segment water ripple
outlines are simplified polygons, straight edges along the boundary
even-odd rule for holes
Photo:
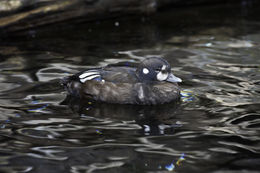
[[[94,163],[87,166],[83,165],[79,166],[81,165],[73,166],[71,168],[71,172],[74,173],[78,173],[84,171],[87,173],[89,173],[100,170],[106,170],[112,168],[120,167],[124,165],[124,162],[120,162],[119,161],[115,162],[101,163]]]
[[[75,173],[86,172],[202,172],[218,173],[259,172],[260,142],[259,132],[260,128],[260,58],[259,9],[254,10],[245,5],[243,0],[244,5],[231,15],[228,5],[223,7],[189,8],[189,16],[183,10],[171,12],[161,12],[149,19],[144,17],[141,23],[136,25],[131,22],[119,21],[100,21],[94,24],[73,21],[76,27],[59,27],[60,29],[49,32],[49,26],[34,30],[38,36],[32,39],[20,36],[11,40],[2,40],[0,49],[0,172],[71,172]],[[64,89],[60,84],[60,78],[76,73],[81,70],[129,60],[133,62],[138,62],[148,57],[164,57],[172,66],[173,73],[184,80],[180,83],[181,91],[181,98],[179,102],[156,106],[120,105],[102,103],[66,96]],[[256,14],[250,17],[241,15],[244,9]],[[114,22],[120,22],[120,27],[114,27]],[[231,4],[234,9],[236,4]]]

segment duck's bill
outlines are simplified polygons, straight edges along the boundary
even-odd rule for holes
[[[179,78],[175,76],[171,73],[170,75],[169,73],[168,79],[167,77],[166,81],[174,83],[178,82],[182,82],[182,79]]]

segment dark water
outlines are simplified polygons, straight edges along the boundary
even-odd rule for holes
[[[148,18],[136,16],[89,23],[79,20],[64,24],[11,34],[2,39],[0,45],[0,141],[0,172],[29,172],[54,173],[125,172],[168,172],[255,173],[260,171],[260,9],[260,5],[254,1],[241,1],[241,4],[209,7],[209,6],[173,9]],[[141,106],[97,104],[66,97],[66,93],[59,84],[59,79],[83,69],[126,60],[139,61],[148,56],[162,56],[171,63],[175,75],[183,78],[181,102],[158,106]]]

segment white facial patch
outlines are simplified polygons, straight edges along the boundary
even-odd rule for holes
[[[150,71],[146,68],[143,68],[143,72],[144,74],[148,74],[149,72]]]
[[[165,73],[159,72],[156,77],[157,77],[157,80],[162,81],[166,80],[168,77],[168,73]]]
[[[161,69],[162,70],[166,70],[166,67],[168,66],[164,65],[163,65]]]

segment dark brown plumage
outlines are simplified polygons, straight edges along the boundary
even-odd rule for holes
[[[62,82],[69,94],[83,98],[90,98],[99,101],[111,103],[124,104],[138,104],[142,105],[161,104],[177,100],[180,96],[180,89],[177,83],[182,81],[172,74],[169,63],[165,60],[161,58],[149,58],[138,64],[126,62],[113,65],[109,65],[105,67],[92,69],[87,70],[63,79]]]

